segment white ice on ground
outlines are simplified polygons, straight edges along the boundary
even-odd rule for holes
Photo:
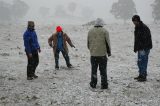
[[[148,72],[147,82],[135,82],[134,77],[138,75],[138,69],[136,65],[137,58],[137,54],[133,53],[134,31],[134,26],[131,24],[122,25],[116,24],[111,25],[106,25],[105,27],[110,33],[111,44],[112,50],[112,56],[108,60],[108,65],[107,69],[108,77],[109,89],[103,91],[93,92],[89,89],[90,75],[91,71],[90,66],[90,56],[89,52],[87,48],[87,36],[88,30],[92,27],[84,26],[76,26],[70,25],[62,26],[64,30],[71,38],[76,47],[77,48],[69,48],[70,51],[69,54],[71,62],[75,68],[71,70],[67,69],[62,55],[60,55],[60,70],[54,70],[54,59],[53,55],[52,50],[48,45],[47,41],[52,32],[49,28],[53,29],[52,26],[44,27],[46,26],[38,26],[36,29],[41,47],[40,62],[36,72],[39,78],[32,81],[26,80],[26,71],[27,59],[25,55],[23,44],[23,39],[22,35],[25,30],[25,26],[13,25],[0,25],[0,106],[160,106],[160,71],[159,73],[160,66],[160,59],[159,55],[160,51],[160,35],[159,37],[160,30],[160,26],[153,24],[149,24],[152,34],[153,44],[153,48],[151,51],[149,59]],[[100,89],[100,76],[98,71],[98,82],[97,89]]]

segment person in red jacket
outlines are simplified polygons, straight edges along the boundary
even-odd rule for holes
[[[62,52],[62,54],[66,62],[67,67],[70,68],[72,67],[72,63],[71,65],[70,60],[68,53],[68,51],[67,42],[71,47],[75,47],[71,41],[69,37],[66,33],[64,33],[61,26],[57,26],[56,29],[56,33],[53,33],[52,36],[49,37],[48,42],[48,43],[53,49],[55,60],[55,69],[59,69],[59,53]]]

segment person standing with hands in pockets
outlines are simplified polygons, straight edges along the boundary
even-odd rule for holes
[[[111,51],[109,35],[108,31],[103,27],[104,23],[102,19],[98,18],[95,23],[94,27],[91,29],[90,30],[88,33],[87,45],[90,52],[91,58],[90,56],[91,66],[91,78],[90,87],[92,88],[96,88],[97,82],[97,68],[99,67],[101,78],[101,89],[108,89],[107,72],[107,55],[110,56],[111,56]]]
[[[143,82],[147,80],[147,70],[148,58],[150,51],[151,48],[152,50],[152,41],[150,29],[143,23],[138,15],[134,15],[132,18],[132,21],[135,26],[134,37],[135,37],[134,46],[134,51],[135,53],[138,52],[138,59],[137,63],[139,70],[139,76],[134,78],[136,80],[140,82]]]

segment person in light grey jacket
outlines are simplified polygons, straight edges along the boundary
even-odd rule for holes
[[[108,88],[107,75],[107,54],[109,58],[110,55],[111,57],[111,49],[109,36],[109,32],[104,28],[103,27],[104,23],[102,19],[98,18],[95,23],[94,27],[88,32],[87,45],[90,52],[91,58],[90,57],[91,65],[91,78],[90,87],[95,88],[96,88],[97,82],[97,68],[99,67],[100,72],[101,76],[101,89],[106,89]]]

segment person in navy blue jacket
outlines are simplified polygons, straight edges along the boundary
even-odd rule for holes
[[[31,80],[35,78],[39,78],[37,77],[39,76],[35,75],[36,66],[37,67],[39,63],[39,57],[38,52],[40,53],[41,51],[38,41],[37,35],[35,31],[34,26],[35,26],[33,21],[28,21],[28,25],[27,29],[24,34],[23,37],[24,42],[25,50],[27,57],[28,61],[27,70],[27,80]]]

